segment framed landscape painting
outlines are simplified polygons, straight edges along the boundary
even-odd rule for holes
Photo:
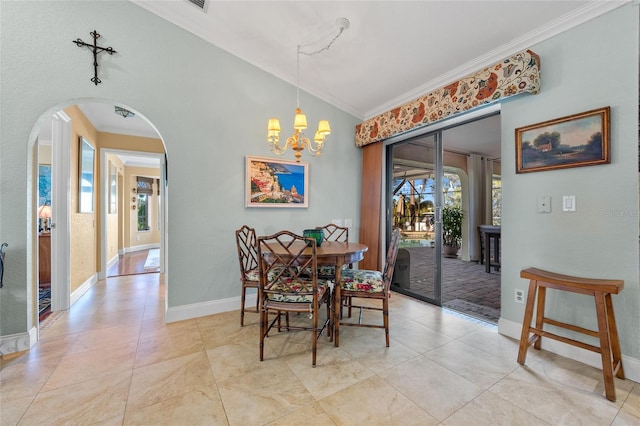
[[[516,129],[516,172],[521,173],[604,164],[610,163],[610,107],[602,108],[527,126]]]
[[[308,207],[308,190],[309,182],[308,163],[290,161],[259,157],[246,156],[245,207],[279,207],[302,208]]]

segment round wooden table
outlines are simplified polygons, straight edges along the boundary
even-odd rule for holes
[[[316,248],[317,265],[330,265],[335,266],[335,283],[332,295],[334,342],[335,347],[339,345],[340,297],[340,276],[343,265],[354,263],[360,261],[364,258],[364,253],[368,250],[368,246],[363,244],[351,242],[323,241],[320,247]],[[282,252],[280,247],[270,245],[274,252],[278,254],[287,254]],[[311,248],[309,247],[303,251],[302,256],[306,255],[311,256]],[[294,248],[299,246],[300,242],[297,242],[292,245],[292,252],[299,252]]]

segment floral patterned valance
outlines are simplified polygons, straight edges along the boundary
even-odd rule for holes
[[[372,118],[356,126],[356,146],[361,147],[412,129],[430,124],[456,114],[521,93],[537,94],[540,89],[540,57],[530,50],[525,50],[501,61],[408,103]]]

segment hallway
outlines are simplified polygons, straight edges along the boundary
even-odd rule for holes
[[[601,370],[543,351],[530,350],[525,368],[516,363],[517,342],[497,333],[497,327],[394,293],[390,300],[391,346],[386,349],[382,330],[343,327],[339,349],[322,337],[319,342],[317,368],[311,368],[309,333],[274,333],[267,339],[266,360],[258,361],[258,315],[247,314],[248,325],[240,328],[238,310],[169,324],[164,324],[165,290],[162,274],[144,274],[102,279],[67,311],[56,313],[44,325],[39,342],[29,352],[1,358],[1,425],[87,424],[132,425],[295,425],[299,424],[352,425],[366,424],[467,425],[639,424],[640,420],[640,383],[615,379],[618,400],[614,404],[604,398]]]

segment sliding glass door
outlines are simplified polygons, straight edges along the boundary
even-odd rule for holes
[[[401,241],[394,275],[393,290],[438,305],[442,303],[441,279],[442,275],[442,237],[443,177],[441,132],[434,132],[387,146],[387,161],[388,179],[387,183],[388,229],[401,228]]]

